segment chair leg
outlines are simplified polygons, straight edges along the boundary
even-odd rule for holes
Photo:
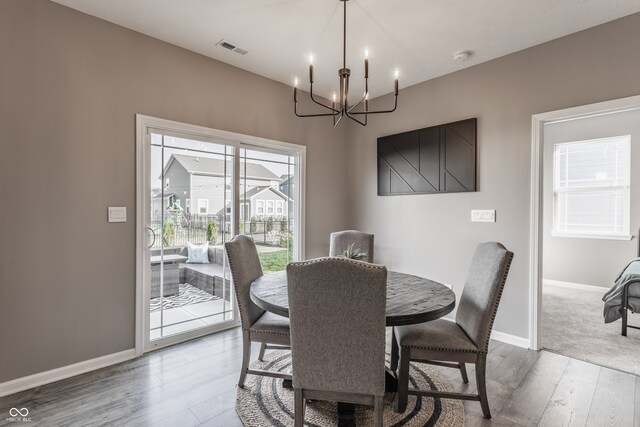
[[[478,393],[483,414],[486,419],[491,419],[491,415],[488,400],[486,386],[486,355],[479,355],[476,366],[476,377]]]
[[[384,400],[384,396],[375,396],[374,401],[374,422],[375,427],[383,427]]]
[[[464,383],[467,384],[469,383],[466,367],[465,363],[459,363],[459,369]]]
[[[622,329],[621,334],[626,337],[627,335],[627,321],[628,311],[626,307],[626,303],[625,305],[623,300],[623,306],[621,316],[622,314]]]
[[[303,427],[304,423],[304,416],[305,404],[303,396],[303,389],[294,389],[294,427]]]
[[[250,360],[251,349],[251,345],[250,336],[248,331],[243,331],[243,357],[241,370],[240,377],[238,384],[239,387],[243,387],[247,372]]]
[[[406,410],[408,398],[409,375],[410,353],[410,348],[406,347],[401,347],[399,353],[399,369],[398,376],[397,399],[397,405],[396,410],[398,413],[402,413]]]
[[[263,342],[261,345],[260,351],[259,353],[258,360],[263,361],[264,359],[265,352],[266,350],[267,344]]]
[[[399,348],[397,340],[395,334],[395,328],[392,328],[391,346],[390,369],[390,370],[394,372],[397,370],[399,354]]]

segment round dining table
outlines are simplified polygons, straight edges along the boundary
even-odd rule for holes
[[[397,326],[421,323],[441,318],[452,311],[455,306],[455,294],[449,287],[429,279],[403,273],[388,271],[387,280],[386,326]],[[250,294],[251,300],[262,309],[289,318],[289,309],[286,271],[265,274],[251,283]]]
[[[455,294],[449,287],[429,279],[398,272],[388,271],[387,278],[386,326],[397,326],[421,323],[441,318],[452,311],[455,306]],[[288,289],[286,271],[265,274],[251,283],[250,298],[256,305],[265,310],[289,318]],[[353,404],[338,403],[339,426],[354,426],[355,408]],[[397,374],[386,367],[386,391],[397,391]],[[291,380],[284,380],[284,387],[291,388]]]

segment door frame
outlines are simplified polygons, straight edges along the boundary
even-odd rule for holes
[[[640,109],[640,95],[585,105],[533,115],[532,121],[531,175],[530,232],[530,256],[529,287],[530,291],[529,324],[529,347],[534,350],[542,349],[541,336],[542,271],[542,255],[543,221],[542,215],[543,203],[543,188],[542,184],[543,170],[544,125],[548,124],[636,110]]]
[[[147,185],[150,168],[148,155],[150,143],[150,129],[160,130],[168,134],[174,133],[182,136],[186,134],[196,135],[205,140],[217,141],[234,147],[234,170],[239,171],[241,148],[251,149],[282,150],[296,152],[298,157],[298,178],[294,196],[297,202],[294,206],[294,217],[300,220],[294,222],[295,234],[298,238],[295,246],[297,259],[301,260],[305,259],[305,231],[306,146],[204,127],[144,115],[136,113],[136,303],[135,326],[135,347],[136,357],[146,352],[198,337],[239,326],[240,322],[237,304],[234,304],[236,323],[203,328],[163,340],[163,344],[147,349],[149,320],[147,303],[149,290],[144,286],[150,275],[146,261],[144,244],[147,240],[145,220],[149,214],[150,190]],[[237,235],[239,231],[239,210],[232,208],[232,234]],[[239,200],[240,175],[234,172],[234,200]]]

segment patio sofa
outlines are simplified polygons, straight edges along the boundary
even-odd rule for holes
[[[170,274],[177,274],[178,283],[187,283],[199,289],[211,294],[230,301],[229,293],[230,289],[228,285],[225,295],[224,288],[224,279],[223,268],[224,254],[222,246],[209,246],[208,251],[209,264],[194,264],[185,262],[188,256],[188,252],[187,247],[181,246],[169,247],[164,249],[164,256],[170,259],[179,257],[180,260],[178,270]],[[158,249],[153,249],[151,256],[159,256],[160,252]],[[167,264],[165,264],[165,284],[167,275]],[[169,293],[165,286],[165,297]],[[172,295],[178,294],[176,290]],[[159,296],[159,288],[156,296]],[[173,288],[170,292],[174,292]]]

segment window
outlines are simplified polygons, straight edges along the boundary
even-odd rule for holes
[[[170,186],[170,178],[166,178],[165,181],[165,188],[169,188]]]
[[[284,202],[280,200],[279,200],[275,202],[276,204],[276,214],[279,215],[283,215],[284,213]]]
[[[625,136],[555,144],[554,149],[553,190],[553,235],[575,237],[623,239],[630,239],[630,136]]]
[[[257,200],[256,203],[256,214],[259,215],[264,215],[265,211],[265,205],[264,200]]]
[[[186,209],[187,213],[190,213],[191,206],[190,199],[186,199]]]
[[[273,200],[270,200],[266,201],[266,207],[267,205],[266,211],[267,215],[273,215],[274,211],[274,202]]]
[[[201,214],[208,214],[209,212],[209,200],[207,199],[198,199],[198,213]]]

